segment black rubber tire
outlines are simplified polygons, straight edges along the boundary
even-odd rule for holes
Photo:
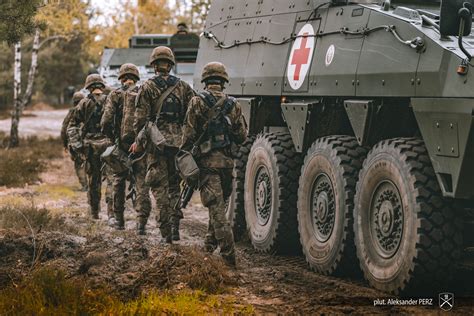
[[[454,263],[460,258],[462,247],[462,222],[460,216],[453,209],[451,201],[443,198],[433,168],[423,141],[415,138],[400,138],[380,142],[369,153],[360,173],[356,193],[354,219],[355,242],[361,269],[370,285],[378,289],[395,294],[424,296],[438,293],[449,278],[453,270]],[[401,216],[394,216],[402,224],[393,224],[400,226],[398,245],[391,250],[395,253],[386,256],[377,249],[381,242],[376,232],[371,232],[374,227],[382,233],[384,216],[370,216],[373,200],[377,200],[377,192],[384,194],[398,193],[400,200],[393,209],[402,209]],[[387,208],[380,204],[373,209],[382,214]],[[398,191],[382,190],[382,185],[391,186]],[[389,204],[398,199],[388,200]],[[379,224],[371,226],[371,222]]]
[[[244,236],[246,229],[245,215],[244,198],[244,187],[246,166],[249,154],[256,136],[249,136],[245,142],[239,146],[239,148],[234,155],[234,164],[233,177],[232,192],[229,198],[229,205],[227,209],[226,216],[233,230],[234,237],[235,241],[239,241]]]
[[[263,252],[286,254],[299,253],[301,249],[298,238],[297,223],[297,210],[296,205],[298,181],[301,165],[301,155],[295,151],[290,135],[286,133],[273,133],[271,134],[262,134],[257,137],[250,152],[246,168],[245,181],[245,216],[250,240],[256,250]],[[257,183],[258,175],[261,170],[266,174],[267,182],[271,188],[267,190],[271,193],[264,195],[268,201],[265,206],[269,205],[266,223],[262,224],[257,215],[257,199],[255,188],[264,182]]]
[[[306,154],[299,181],[298,202],[298,228],[303,252],[310,267],[321,274],[330,275],[354,275],[357,270],[353,268],[358,265],[355,252],[353,226],[353,217],[354,199],[357,177],[367,153],[366,149],[360,146],[353,136],[330,136],[316,140]],[[325,225],[314,223],[315,213],[310,209],[314,202],[315,198],[318,205],[324,206],[322,216]]]

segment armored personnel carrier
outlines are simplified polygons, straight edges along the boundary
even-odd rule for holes
[[[473,225],[469,210],[474,204],[474,135],[473,126],[474,104],[474,73],[471,62],[474,40],[471,36],[472,6],[469,1],[446,0],[442,1],[294,0],[213,0],[201,41],[196,68],[201,69],[209,61],[220,61],[228,67],[230,78],[226,91],[240,100],[252,136],[236,155],[235,180],[228,213],[237,236],[247,230],[251,242],[257,250],[270,253],[299,252],[300,246],[310,266],[319,273],[330,275],[349,274],[360,268],[371,286],[395,294],[415,293],[420,294],[441,289],[472,240],[468,233]],[[196,75],[194,88],[201,89],[202,85]]]

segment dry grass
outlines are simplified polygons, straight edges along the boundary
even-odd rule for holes
[[[39,181],[39,174],[45,170],[47,160],[53,159],[61,156],[62,147],[60,141],[56,139],[52,139],[42,140],[35,138],[22,139],[20,143],[20,147],[7,150],[8,138],[4,134],[0,134],[0,186],[19,187]]]
[[[185,247],[180,247],[169,250],[161,255],[151,264],[150,268],[143,272],[142,276],[138,283],[155,287],[164,288],[174,288],[184,286],[194,290],[199,290],[213,294],[226,292],[228,287],[236,284],[235,278],[221,259],[207,254],[193,248]]]
[[[12,286],[0,292],[0,310],[8,315],[153,315],[162,314],[185,315],[232,314],[253,314],[254,312],[251,306],[238,303],[235,298],[209,295],[199,291],[164,292],[154,291],[127,302],[120,301],[113,293],[109,293],[104,286],[92,289],[83,281],[79,279],[67,279],[63,272],[44,268],[35,271],[31,276],[16,286]]]

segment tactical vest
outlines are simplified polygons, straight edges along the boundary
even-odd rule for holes
[[[227,115],[231,112],[234,107],[236,102],[233,97],[226,96],[226,99],[222,105],[216,108],[216,104],[218,101],[211,93],[204,91],[199,95],[207,106],[209,107],[208,117],[209,121],[206,136],[206,140],[200,145],[201,153],[205,154],[207,152],[214,149],[227,148],[231,143],[231,136],[230,132],[231,124]]]
[[[172,92],[163,102],[162,108],[160,113],[156,120],[163,120],[166,122],[175,122],[182,123],[185,115],[183,107],[180,100]],[[166,80],[159,76],[155,76],[152,80],[158,87],[162,93],[168,89],[168,87],[177,85],[181,79],[171,75],[170,74]]]
[[[92,109],[91,110],[92,112],[89,117],[85,123],[84,129],[86,134],[96,134],[101,133],[101,126],[100,124],[103,112],[103,106],[99,104],[99,101],[95,101],[92,96],[89,96],[90,101],[88,101],[93,103]]]

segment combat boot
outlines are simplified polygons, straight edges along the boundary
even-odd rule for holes
[[[179,241],[180,239],[179,226],[180,222],[179,219],[178,219],[173,222],[171,230],[171,236],[173,241]]]
[[[231,267],[232,268],[236,268],[237,264],[236,265],[236,260],[235,253],[231,253],[233,254],[225,255],[221,254],[223,259],[227,266]]]
[[[92,219],[96,220],[99,219],[99,210],[97,209],[91,209],[91,215]]]

